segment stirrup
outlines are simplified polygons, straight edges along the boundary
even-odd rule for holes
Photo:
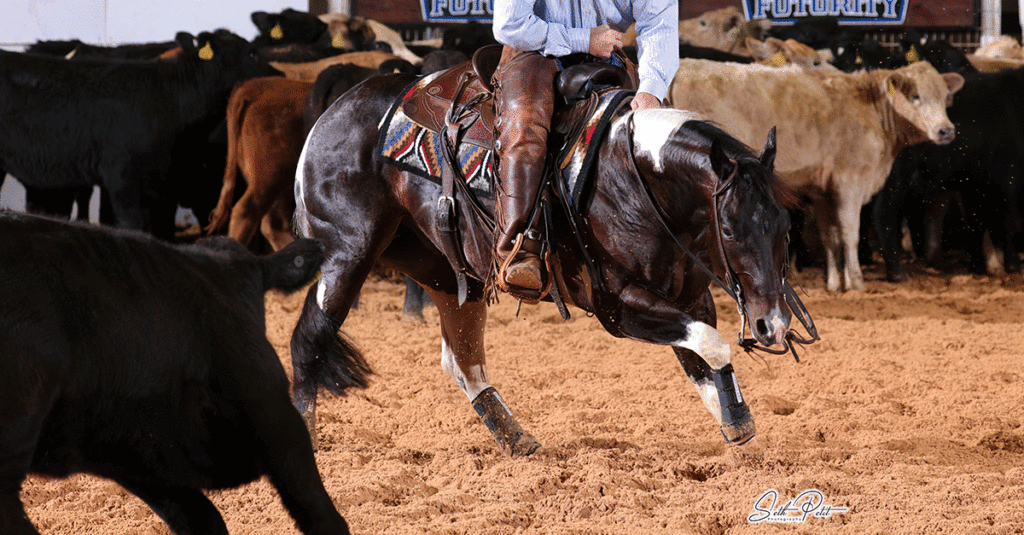
[[[525,241],[525,237],[523,233],[519,233],[516,237],[512,249],[500,267],[497,274],[496,281],[500,290],[522,300],[531,303],[537,303],[547,295],[551,287],[551,276],[545,277],[545,271],[549,271],[546,266],[545,260],[538,255],[537,256],[539,263],[539,276],[541,283],[541,289],[537,290],[516,286],[510,285],[506,278],[509,267],[513,265],[514,259],[521,249]]]

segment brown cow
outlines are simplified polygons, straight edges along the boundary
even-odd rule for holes
[[[769,20],[746,21],[742,12],[734,6],[708,11],[695,18],[679,21],[679,39],[682,44],[712,48],[735,54],[752,57],[752,52],[748,49],[747,38],[753,38],[759,41],[764,39],[766,31],[770,28],[771,24]]]
[[[920,62],[895,70],[877,70],[846,74],[684,59],[670,89],[669,99],[673,107],[695,111],[722,125],[724,129],[749,145],[756,146],[765,131],[776,125],[778,150],[776,169],[792,186],[812,196],[826,254],[828,290],[837,291],[842,288],[863,291],[863,278],[857,254],[860,209],[883,185],[897,153],[906,146],[927,141],[943,144],[951,142],[956,130],[944,111],[953,93],[963,86],[963,78],[956,73],[939,74],[928,62]],[[841,282],[838,265],[844,259],[844,278]]]
[[[276,252],[295,239],[291,231],[291,218],[295,207],[291,191],[296,167],[304,141],[304,108],[312,83],[277,77],[261,77],[238,84],[231,94],[227,108],[228,149],[222,189],[218,204],[211,213],[207,233],[221,229],[231,216],[227,234],[244,245],[249,245],[262,219],[262,232]],[[246,191],[231,209],[239,172],[247,185]]]

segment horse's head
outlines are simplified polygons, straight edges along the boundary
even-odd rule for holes
[[[783,342],[792,317],[785,293],[788,262],[787,242],[790,223],[788,212],[782,205],[784,193],[778,178],[774,173],[775,128],[770,131],[760,158],[741,150],[728,138],[714,137],[709,148],[709,163],[718,180],[713,192],[712,230],[713,249],[718,249],[721,254],[713,255],[716,270],[735,294],[754,339],[765,346]]]

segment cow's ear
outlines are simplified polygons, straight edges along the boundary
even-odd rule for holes
[[[711,144],[709,152],[709,158],[713,172],[723,181],[729,180],[735,172],[735,164],[725,153],[720,139],[716,137]]]
[[[949,90],[949,94],[950,96],[961,89],[965,83],[964,77],[957,73],[951,72],[949,73],[943,73],[942,76]]]
[[[272,25],[270,22],[270,14],[262,11],[256,11],[251,13],[251,20],[258,30],[262,33],[267,33]]]
[[[176,35],[175,40],[181,48],[183,53],[187,55],[195,54],[196,50],[196,38],[191,34],[187,32],[178,32]]]
[[[197,38],[197,44],[200,45],[196,53],[199,58],[203,60],[212,60],[214,56],[214,50],[213,37],[216,35],[206,32],[201,32]]]
[[[774,162],[776,155],[776,128],[774,125],[768,133],[766,143],[759,159],[762,165],[769,171],[774,171]]]

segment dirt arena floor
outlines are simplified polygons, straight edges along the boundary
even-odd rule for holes
[[[564,323],[553,305],[524,306],[517,317],[515,301],[505,299],[490,309],[487,343],[491,380],[522,422],[544,445],[533,457],[504,458],[463,394],[441,368],[437,310],[427,309],[425,325],[401,321],[402,285],[390,280],[372,280],[365,286],[361,306],[344,325],[378,372],[370,389],[321,401],[318,463],[329,492],[355,534],[599,534],[896,533],[1002,534],[1024,532],[1024,373],[1024,281],[1019,277],[983,277],[912,270],[912,281],[899,285],[882,282],[878,271],[867,270],[868,292],[831,295],[824,290],[819,269],[793,277],[825,340],[804,351],[799,364],[789,357],[755,357],[733,350],[738,379],[757,423],[758,436],[746,446],[729,448],[669,349],[613,338],[578,310]],[[165,534],[169,530],[144,504],[112,483],[86,476],[61,480],[30,478],[21,492],[31,519],[46,535]],[[235,490],[210,493],[233,534],[283,535],[298,533],[271,486],[262,481]],[[268,334],[289,370],[288,340],[303,297],[268,296]],[[734,305],[717,291],[722,332],[732,341],[738,324]],[[767,515],[791,500],[810,514]]]

